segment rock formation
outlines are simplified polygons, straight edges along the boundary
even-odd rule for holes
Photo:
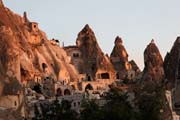
[[[111,61],[114,66],[116,71],[117,71],[117,78],[121,79],[125,79],[127,76],[127,71],[130,70],[131,70],[131,64],[129,64],[128,57],[128,55],[125,48],[124,47],[122,43],[122,39],[118,36],[117,36],[114,43],[115,45],[110,56]]]
[[[3,5],[2,0],[0,3],[0,61],[0,73],[1,79],[0,83],[1,87],[0,92],[2,94],[6,93],[7,94],[12,94],[11,90],[6,86],[14,86],[14,84],[26,84],[30,81],[35,79],[35,77],[42,77],[53,76],[54,80],[60,80],[73,81],[78,79],[77,73],[73,65],[71,65],[69,59],[64,50],[60,47],[56,45],[52,45],[50,41],[46,37],[45,33],[38,28],[38,23],[34,22],[30,22],[27,17],[26,13],[24,13],[24,18],[14,13]],[[15,87],[13,91],[15,95],[18,90],[15,90],[21,87]]]
[[[85,26],[79,33],[76,42],[76,44],[81,53],[81,57],[83,61],[82,65],[83,63],[82,73],[90,74],[91,76],[91,77],[95,78],[98,72],[107,72],[109,73],[109,77],[115,79],[115,71],[112,64],[111,63],[108,57],[104,54],[99,46],[94,33],[90,27],[88,26],[90,25],[85,25]]]
[[[151,42],[146,48],[144,52],[144,61],[145,67],[143,71],[143,76],[142,80],[146,83],[146,82],[151,83],[159,83],[163,80],[164,76],[163,64],[163,60],[158,48],[157,47],[154,42],[154,40],[151,41]]]
[[[170,52],[167,53],[164,60],[164,68],[166,79],[168,79],[168,82],[171,83],[172,86],[174,86],[176,73],[178,66],[180,54],[180,37],[177,37],[176,41],[175,41],[173,46]]]
[[[178,112],[178,110],[180,106],[180,83],[179,85],[180,81],[180,37],[177,37],[176,41],[175,41],[173,46],[171,50],[165,57],[164,64],[164,68],[166,80],[167,89],[168,89],[172,90],[173,88],[173,98],[174,110],[175,108]]]
[[[142,71],[140,69],[134,60],[132,60],[128,62],[131,64],[131,68],[134,72],[135,70],[136,75],[137,75]]]

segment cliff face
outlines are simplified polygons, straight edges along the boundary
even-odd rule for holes
[[[122,39],[120,37],[116,37],[114,44],[115,44],[115,45],[110,56],[111,61],[114,66],[116,71],[117,71],[117,75],[118,75],[120,79],[125,79],[126,75],[126,72],[131,69],[131,64],[129,64],[127,51],[126,50],[122,43]]]
[[[144,52],[144,61],[145,67],[143,71],[143,78],[142,78],[144,82],[149,82],[158,83],[162,81],[164,77],[163,62],[163,60],[158,48],[157,47],[154,42],[154,40],[151,41],[151,42],[146,48]]]
[[[2,86],[7,86],[6,84],[22,83],[27,83],[27,81],[36,79],[33,77],[37,75],[43,77],[51,75],[56,80],[69,80],[73,81],[78,79],[77,73],[73,66],[69,63],[70,61],[64,50],[58,46],[51,43],[47,38],[45,33],[38,28],[38,23],[29,21],[25,12],[24,17],[18,16],[20,15],[15,14],[1,3],[0,6],[0,63],[0,76],[2,77],[1,81],[1,86],[2,90],[0,90],[1,93],[7,93],[7,90]]]
[[[164,61],[164,68],[166,77],[171,84],[174,85],[175,81],[176,71],[178,67],[180,52],[180,37],[177,37],[176,41],[174,43],[173,48],[172,46],[171,51],[166,54]]]
[[[115,78],[115,72],[113,66],[110,61],[108,57],[104,54],[99,46],[94,33],[90,27],[88,26],[90,25],[86,25],[79,33],[76,42],[77,46],[81,53],[81,56],[83,60],[83,65],[84,65],[82,69],[83,73],[85,73],[89,74],[94,78],[97,72],[100,71],[105,71],[110,73],[111,78]]]

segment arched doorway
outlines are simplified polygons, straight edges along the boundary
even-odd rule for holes
[[[85,90],[93,90],[93,88],[91,84],[87,84],[89,85],[86,85]]]
[[[62,96],[62,92],[60,88],[59,87],[56,91],[56,96]]]
[[[71,93],[69,89],[65,89],[64,91],[64,95],[71,95]]]

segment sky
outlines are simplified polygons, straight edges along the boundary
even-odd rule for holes
[[[129,60],[134,59],[140,68],[143,69],[144,65],[143,54],[145,47],[150,43],[151,39],[154,39],[156,44],[158,47],[163,58],[166,54],[171,48],[178,35],[180,37],[180,0],[3,0],[4,4],[9,8],[22,16],[24,11],[26,11],[30,20],[38,22],[41,30],[45,31],[49,39],[53,38],[58,39],[66,45],[74,45],[78,34],[85,25],[85,24],[89,24],[95,33],[98,42],[100,46],[104,53],[110,54],[114,46],[114,41],[116,36],[120,36],[123,40],[123,44],[125,47],[129,55]]]

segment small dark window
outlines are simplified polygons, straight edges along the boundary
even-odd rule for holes
[[[133,78],[133,74],[131,74],[131,78]]]
[[[76,102],[74,102],[74,107],[76,107]]]
[[[87,79],[87,81],[91,81],[91,78],[88,74]]]
[[[78,58],[79,56],[79,54],[78,53],[74,53],[73,56],[74,58]]]
[[[58,43],[59,43],[59,40],[54,40]]]
[[[117,72],[116,77],[118,79],[120,79],[119,74]]]
[[[78,105],[80,105],[80,102],[78,102]]]
[[[17,106],[17,102],[15,101],[14,100],[14,105]]]
[[[44,63],[42,63],[42,67],[43,69],[47,68],[47,65]]]
[[[34,25],[34,29],[35,28],[38,26]]]

